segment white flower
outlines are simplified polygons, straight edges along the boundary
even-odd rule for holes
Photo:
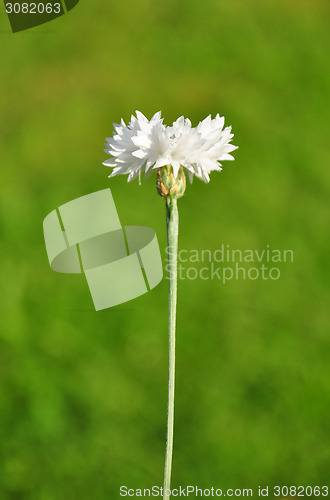
[[[183,117],[178,118],[171,127],[165,127],[160,111],[149,120],[137,110],[136,117],[132,116],[128,127],[122,119],[120,126],[114,124],[115,131],[113,137],[107,139],[105,152],[113,157],[102,164],[114,168],[109,177],[122,174],[128,174],[128,182],[138,176],[140,180],[143,171],[149,174],[153,170],[168,165],[172,165],[174,176],[177,177],[180,166],[185,168],[191,181],[194,175],[206,182],[210,180],[209,173],[214,170],[222,170],[220,160],[235,160],[231,154],[237,147],[229,143],[232,139],[231,127],[224,128],[224,117],[217,116],[213,119],[209,116],[199,123],[196,128],[192,127],[190,120]]]

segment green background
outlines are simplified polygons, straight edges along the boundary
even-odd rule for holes
[[[109,180],[110,169],[102,166],[104,138],[112,135],[112,123],[129,117],[137,108],[149,117],[160,109],[168,125],[182,113],[196,124],[207,115],[219,112],[233,126],[236,162],[226,162],[222,173],[213,173],[209,185],[196,179],[180,202],[180,249],[215,250],[223,244],[240,249],[293,249],[294,263],[280,264],[280,280],[233,280],[224,285],[217,280],[183,280],[179,283],[176,405],[173,486],[192,484],[202,487],[239,488],[280,485],[327,485],[330,465],[329,288],[329,111],[329,2],[321,0],[151,1],[104,2],[97,0],[79,3],[70,13],[41,27],[13,35],[2,4],[0,14],[1,95],[0,104],[1,197],[0,474],[0,500],[118,499],[120,484],[135,488],[162,484],[165,437],[167,390],[167,280],[138,300],[95,313],[84,276],[55,274],[48,265],[42,233],[42,219],[57,206],[89,192],[111,187],[122,224],[151,226],[156,231],[164,259],[166,236],[164,201],[156,194],[153,177],[139,185],[137,181],[127,184],[125,176]]]

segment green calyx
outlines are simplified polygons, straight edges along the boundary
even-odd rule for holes
[[[186,180],[183,168],[181,165],[178,173],[176,178],[174,176],[173,169],[171,165],[166,166],[162,167],[157,170],[157,176],[156,185],[158,193],[164,198],[168,198],[175,199],[182,197],[185,191],[186,187]]]

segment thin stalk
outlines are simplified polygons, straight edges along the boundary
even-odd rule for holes
[[[178,239],[178,216],[177,199],[169,197],[166,200],[167,226],[168,252],[169,276],[169,370],[168,393],[167,433],[164,476],[164,489],[163,500],[167,500],[171,497],[168,495],[171,485],[171,478],[173,447],[174,413],[175,379],[175,342],[176,320],[177,290],[177,261]]]

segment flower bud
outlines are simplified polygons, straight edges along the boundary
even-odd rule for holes
[[[178,177],[174,177],[173,169],[171,165],[166,166],[162,167],[157,170],[157,176],[156,185],[158,193],[164,198],[169,198],[176,199],[182,197],[185,191],[186,187],[186,180],[183,168],[180,166],[177,176]]]

